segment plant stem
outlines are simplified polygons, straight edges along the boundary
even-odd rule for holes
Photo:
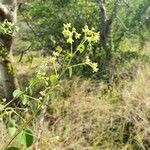
[[[50,99],[49,96],[48,96],[45,102],[43,110],[41,112],[39,121],[38,132],[37,138],[35,142],[33,150],[39,150],[39,143],[43,132],[43,128],[45,119],[45,117],[47,110],[48,104]]]

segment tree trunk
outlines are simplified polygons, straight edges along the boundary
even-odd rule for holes
[[[111,48],[108,42],[108,40],[110,29],[109,30],[110,25],[108,23],[109,20],[106,12],[105,4],[105,0],[99,0],[99,6],[100,12],[101,22],[100,33],[101,47],[105,50],[106,54],[106,59],[109,60],[111,56],[110,57],[111,53]]]
[[[111,29],[113,20],[115,17],[117,13],[117,1],[114,1],[114,7],[111,13],[111,17],[110,15],[108,18],[105,5],[105,0],[99,0],[99,7],[100,13],[100,17],[101,21],[100,19],[101,24],[100,29],[101,47],[105,50],[106,54],[106,60],[110,61],[109,60],[111,59],[111,55],[112,47],[110,38],[111,36]]]
[[[10,69],[12,69],[11,62],[7,61],[9,62],[0,62],[0,66],[1,78],[3,86],[4,92],[4,94],[6,98],[8,101],[12,99],[13,99],[13,95],[12,94],[13,92],[16,88],[15,80],[13,72],[14,71]]]
[[[12,47],[14,34],[13,31],[11,35],[9,34],[0,33],[0,77],[2,81],[5,96],[8,102],[9,101],[13,98],[13,92],[16,88],[15,78],[14,73],[12,62]],[[16,22],[17,8],[17,0],[3,0],[2,4],[1,2],[0,5],[0,23],[3,23],[5,19],[13,24],[17,23]]]
[[[101,22],[102,23],[100,28],[101,34],[100,32],[101,36],[100,34],[101,39],[102,47],[107,50],[108,49],[107,38],[108,34],[107,33],[107,26],[108,18],[106,13],[106,9],[104,5],[105,3],[105,1],[103,0],[99,0],[99,6],[100,10]]]

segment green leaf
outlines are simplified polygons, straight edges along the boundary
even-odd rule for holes
[[[13,136],[15,135],[17,129],[15,128],[17,127],[9,127],[8,130],[10,135]]]
[[[5,105],[0,104],[0,111],[3,111],[5,107]]]
[[[51,75],[50,78],[51,84],[54,85],[57,83],[58,79],[59,78],[55,75]]]
[[[9,132],[11,136],[15,135],[17,129],[16,128],[15,120],[11,120],[10,122],[9,120],[8,127],[8,132]]]
[[[25,130],[24,130],[20,133],[19,137],[19,141],[23,146],[24,144],[25,148],[27,148],[31,146],[33,144],[34,140],[33,132],[31,130],[27,129]]]
[[[22,95],[21,100],[22,100],[22,104],[25,105],[28,103],[28,99],[26,95]]]
[[[23,92],[19,90],[15,90],[13,93],[13,97],[16,98],[20,97],[23,93]]]
[[[47,87],[49,84],[47,80],[44,81],[44,82]]]
[[[19,150],[19,148],[15,147],[10,147],[5,150]]]
[[[73,77],[72,76],[72,71],[73,73],[72,68],[73,67],[69,67],[69,78]]]
[[[8,127],[14,127],[15,125],[15,120],[10,120],[8,124]]]

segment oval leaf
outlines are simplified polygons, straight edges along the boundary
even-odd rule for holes
[[[0,111],[3,111],[5,107],[5,105],[0,104]]]
[[[11,136],[15,135],[17,128],[16,130],[15,122],[16,121],[13,120],[9,121],[8,126],[8,130]]]
[[[19,90],[15,90],[13,93],[13,97],[16,98],[21,97],[19,96],[23,94],[23,92]]]
[[[31,130],[27,129],[25,130],[23,130],[20,135],[19,138],[20,143],[26,147],[24,148],[27,148],[31,146],[33,144],[34,140],[33,132]]]
[[[26,95],[22,95],[21,98],[22,104],[25,105],[28,103],[28,97]]]
[[[16,127],[9,127],[8,130],[11,136],[14,136],[16,132],[17,128],[16,130]]]
[[[10,147],[5,150],[19,150],[19,148],[15,147]]]

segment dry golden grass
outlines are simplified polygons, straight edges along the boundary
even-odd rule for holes
[[[40,150],[108,150],[137,150],[135,149],[147,150],[150,143],[150,94],[149,90],[150,80],[150,66],[143,66],[138,69],[135,77],[133,81],[127,82],[123,89],[117,90],[116,86],[112,87],[111,91],[106,91],[108,90],[106,85],[102,83],[96,83],[96,84],[89,80],[87,81],[77,78],[70,81],[62,81],[62,87],[60,97],[52,101],[50,108],[53,111],[47,115],[47,122],[45,123],[43,135],[42,134],[40,145]],[[1,129],[2,145],[7,143],[9,138],[3,126]]]
[[[4,150],[4,147],[11,141],[12,137],[10,137],[10,136],[7,129],[6,130],[6,125],[4,125],[4,124],[1,120],[0,122],[0,150]],[[19,146],[19,145],[16,139],[8,146]]]
[[[116,86],[109,92],[105,94],[106,86],[100,83],[96,87],[97,89],[93,90],[96,86],[90,81],[84,81],[78,78],[71,81],[63,81],[63,88],[61,92],[63,96],[60,97],[52,102],[51,106],[50,106],[53,111],[49,116],[46,123],[40,145],[42,150],[48,150],[52,149],[61,150],[124,150],[147,150],[150,145],[150,94],[149,90],[150,84],[150,67],[147,65],[139,68],[133,81],[127,82],[123,89],[117,93]],[[63,93],[70,93],[67,95],[63,95]],[[95,87],[92,89],[91,87]],[[47,126],[49,129],[48,131]]]
[[[58,98],[52,100],[46,118],[45,126],[43,126],[43,132],[40,143],[40,150],[148,150],[150,147],[150,94],[149,90],[150,86],[150,63],[140,59],[139,61],[135,60],[131,65],[136,69],[131,70],[133,78],[126,79],[118,78],[117,86],[113,81],[110,89],[106,84],[99,81],[94,81],[77,78],[72,79],[71,81],[67,80],[63,80],[60,85],[61,89]],[[0,136],[2,140],[1,145],[7,144],[9,138],[4,126],[0,126],[1,129]],[[149,56],[149,44],[147,44],[144,51],[140,52],[145,55],[145,51]],[[31,70],[26,69],[29,71],[24,70],[20,71],[20,75],[24,75]],[[38,119],[37,124],[38,126]]]

